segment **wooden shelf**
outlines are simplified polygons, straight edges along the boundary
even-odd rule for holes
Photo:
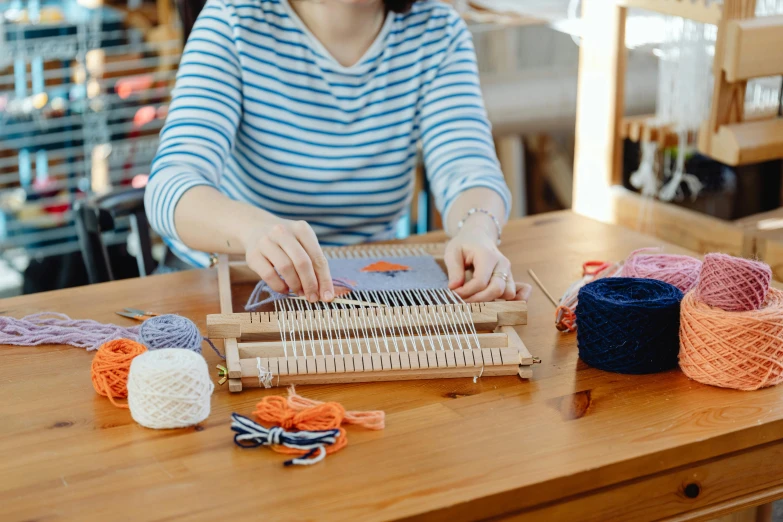
[[[664,148],[673,147],[678,145],[678,134],[667,124],[663,124],[656,121],[655,115],[644,115],[642,116],[625,117],[622,122],[620,130],[620,137],[629,139],[634,142],[658,142],[660,148]],[[695,138],[695,133],[688,138],[690,139]]]
[[[705,128],[700,137],[700,145],[704,145],[709,140],[709,155],[715,159],[728,165],[736,166],[773,160],[783,157],[783,118],[778,118],[724,125],[719,128],[718,132],[710,137]]]
[[[783,15],[729,21],[727,25],[725,53],[723,63],[723,68],[726,74],[726,79],[730,82],[783,74]]]
[[[617,4],[632,8],[637,8],[672,16],[677,16],[703,23],[716,25],[720,23],[722,16],[722,6],[714,2],[707,3],[706,0],[618,0]]]

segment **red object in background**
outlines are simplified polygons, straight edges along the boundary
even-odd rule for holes
[[[126,99],[131,96],[134,92],[140,92],[151,88],[154,82],[152,75],[143,75],[137,76],[123,78],[117,81],[115,85],[115,91],[121,99]]]
[[[138,109],[134,116],[133,121],[134,126],[138,128],[142,127],[156,119],[156,109],[152,106],[145,106]]]
[[[131,186],[134,188],[142,188],[146,186],[148,181],[149,176],[146,174],[138,174],[133,177],[131,181]]]

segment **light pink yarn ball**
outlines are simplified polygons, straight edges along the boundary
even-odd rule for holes
[[[706,255],[701,271],[699,282],[695,291],[695,298],[711,306],[720,308],[727,311],[747,311],[760,309],[766,298],[769,291],[772,275],[770,267],[764,263],[717,253]]]
[[[697,284],[702,262],[689,256],[668,254],[644,254],[643,252],[652,249],[641,249],[631,253],[625,262],[621,273],[622,277],[646,278],[659,280],[674,285],[685,294]]]

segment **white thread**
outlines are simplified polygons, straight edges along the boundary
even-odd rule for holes
[[[476,384],[478,379],[483,375],[484,368],[483,364],[480,371],[481,372],[477,375],[474,375],[473,379],[473,383]]]
[[[271,388],[274,376],[272,372],[264,367],[261,363],[261,358],[257,356],[257,363],[259,386],[266,388]]]
[[[167,429],[191,426],[203,421],[209,416],[211,397],[214,388],[206,362],[202,356],[192,351],[178,348],[166,348],[142,353],[131,362],[127,386],[128,390],[128,404],[132,418],[142,426],[155,429]]]

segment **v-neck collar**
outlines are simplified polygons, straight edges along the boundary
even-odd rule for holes
[[[290,4],[288,0],[279,0],[279,1],[286,13],[299,30],[303,32],[309,40],[310,45],[314,48],[315,54],[325,59],[329,67],[337,72],[352,74],[360,73],[362,69],[371,58],[375,56],[383,45],[394,22],[395,16],[393,12],[387,13],[384,23],[380,31],[371,45],[358,61],[354,64],[349,66],[342,65],[309,29]]]

